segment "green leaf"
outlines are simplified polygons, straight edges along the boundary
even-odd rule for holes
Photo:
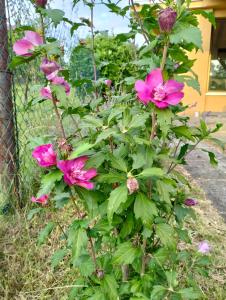
[[[149,116],[149,113],[144,113],[141,115],[137,115],[133,116],[131,121],[128,126],[129,129],[134,128],[145,126],[144,125]]]
[[[131,156],[133,160],[133,163],[132,168],[134,169],[138,169],[142,167],[146,164],[146,160],[144,154],[140,152],[137,153],[132,155]]]
[[[81,228],[77,229],[74,234],[74,239],[72,243],[72,254],[73,266],[77,265],[76,264],[76,262],[79,256],[82,254],[83,250],[87,248],[88,237],[87,236],[85,229]]]
[[[39,234],[38,239],[38,245],[42,245],[46,240],[54,228],[55,227],[55,223],[53,222],[49,222],[45,227]]]
[[[77,150],[75,150],[70,154],[69,159],[73,159],[78,157],[85,152],[90,149],[94,147],[95,145],[93,144],[85,143],[80,145],[75,149]]]
[[[110,184],[113,183],[119,182],[121,183],[125,182],[127,178],[125,174],[118,173],[114,172],[114,173],[105,174],[101,174],[96,178],[97,182],[106,183]]]
[[[64,15],[65,15],[64,11],[57,9],[45,9],[45,12],[47,16],[51,19],[55,27],[62,21],[63,21]]]
[[[36,208],[31,210],[30,210],[27,216],[27,219],[30,221],[34,216],[35,215],[42,211],[42,208]]]
[[[138,178],[142,178],[157,177],[163,177],[165,175],[165,171],[163,169],[154,167],[153,168],[149,168],[145,169],[139,174],[137,176]]]
[[[63,86],[59,85],[52,85],[51,88],[52,93],[53,93],[56,98],[57,99],[61,101],[61,102],[65,102],[65,101],[67,97],[66,93],[65,92],[65,88]]]
[[[86,168],[88,169],[91,168],[99,168],[102,164],[105,161],[106,157],[104,153],[100,151],[101,152],[98,152],[90,157],[86,164]]]
[[[102,281],[102,285],[106,298],[107,299],[111,300],[115,300],[119,299],[118,290],[118,285],[113,275],[106,274],[103,279]]]
[[[111,136],[115,134],[116,134],[116,130],[113,128],[109,128],[101,132],[98,136],[96,140],[96,144],[103,140],[105,140],[109,138]]]
[[[82,120],[82,122],[81,126],[84,127],[98,128],[103,126],[103,122],[100,118],[90,115],[85,116]]]
[[[91,217],[96,217],[99,213],[98,201],[99,202],[103,202],[104,198],[105,200],[105,195],[98,191],[89,190],[83,189],[85,188],[76,187],[76,190],[81,200],[82,199],[83,199],[85,204],[85,208],[88,210],[90,218]]]
[[[176,75],[174,76],[175,80],[176,80],[180,82],[188,84],[186,85],[190,87],[191,87],[195,90],[201,95],[201,91],[200,84],[198,78],[199,77],[195,78],[194,77],[187,75]]]
[[[82,23],[73,23],[73,26],[71,28],[70,33],[72,37],[74,33],[79,27],[84,26],[86,25]]]
[[[185,217],[189,214],[190,210],[190,209],[186,207],[182,207],[181,205],[175,205],[174,209],[178,222],[182,222]]]
[[[178,293],[179,293],[184,300],[195,299],[199,299],[203,296],[202,295],[200,292],[196,291],[192,288],[184,288],[186,289],[182,289],[177,292]]]
[[[175,247],[175,240],[174,233],[175,233],[172,227],[169,225],[165,223],[159,223],[161,224],[156,224],[156,233],[163,245],[167,247],[171,248]]]
[[[123,223],[120,233],[120,237],[124,239],[127,236],[132,232],[134,226],[134,222],[133,213],[131,213],[133,212],[129,213],[127,217]]]
[[[123,172],[127,173],[127,165],[126,163],[121,157],[113,155],[114,154],[109,154],[109,157],[112,167]]]
[[[66,249],[60,249],[56,251],[53,255],[51,259],[51,265],[52,269],[55,269],[64,258],[67,254],[68,253],[68,249],[64,248]]]
[[[202,15],[205,18],[216,28],[216,20],[213,12],[211,11],[202,10],[194,9],[196,10],[192,10],[192,14]]]
[[[160,129],[161,130],[164,137],[166,137],[169,130],[170,126],[172,122],[172,120],[173,114],[171,110],[167,109],[164,110],[160,109],[156,109],[157,119],[157,124],[159,125]]]
[[[94,292],[96,293],[87,299],[88,300],[106,300],[105,295],[102,293],[104,292],[98,291],[96,292]]]
[[[55,185],[55,183],[61,180],[63,176],[63,173],[59,170],[55,170],[43,176],[41,180],[41,186],[39,191],[37,195],[37,197],[39,197],[45,194],[49,194],[51,192]]]
[[[184,126],[180,126],[172,128],[172,130],[175,134],[177,138],[184,137],[189,140],[194,141],[195,141],[194,136],[193,138],[191,130],[188,127],[183,125]]]
[[[185,42],[194,44],[197,48],[201,49],[202,47],[202,37],[201,32],[199,28],[191,25],[180,23],[178,22],[174,28],[173,32],[170,35],[170,42],[174,44],[179,44]]]
[[[215,154],[212,152],[205,149],[202,149],[203,152],[207,152],[209,156],[210,164],[214,167],[218,166],[218,160],[216,158]]]
[[[157,286],[154,286],[151,294],[151,298],[149,299],[154,300],[160,300],[164,299],[164,295],[165,296],[167,292],[167,288],[163,286],[159,285],[155,285]]]
[[[163,180],[158,180],[156,183],[157,190],[159,194],[160,198],[160,201],[165,202],[169,204],[171,204],[170,197],[170,193],[169,195],[170,189],[169,185],[162,181]]]
[[[81,275],[87,277],[93,275],[91,274],[95,272],[95,267],[94,263],[92,259],[89,255],[80,255],[74,262],[74,267],[78,267],[79,271]]]
[[[108,205],[107,212],[109,221],[111,224],[114,213],[117,211],[121,204],[127,202],[128,192],[126,185],[122,185],[112,191],[108,200]]]
[[[68,193],[57,193],[53,199],[55,202],[55,207],[60,209],[61,208],[62,208],[69,202],[70,198],[70,194]]]
[[[155,203],[149,199],[146,195],[142,193],[138,193],[134,204],[134,211],[136,219],[141,219],[144,225],[149,224],[151,224],[153,221],[153,217],[159,214],[158,213]]]
[[[113,257],[113,263],[117,265],[121,265],[132,264],[134,260],[140,256],[141,254],[141,250],[138,248],[133,247],[132,243],[130,242],[126,242],[119,245]]]
[[[169,287],[169,288],[173,288],[177,286],[178,285],[177,276],[178,275],[177,272],[176,272],[172,270],[168,271],[165,272],[165,273]]]

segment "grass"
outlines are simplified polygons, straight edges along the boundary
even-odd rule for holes
[[[35,216],[30,222],[27,219],[28,208],[18,213],[5,217],[1,216],[0,223],[0,262],[0,299],[8,300],[15,299],[24,300],[47,299],[62,300],[67,299],[67,297],[72,285],[76,283],[76,271],[68,267],[67,258],[55,271],[51,269],[51,257],[53,253],[63,245],[64,241],[59,239],[62,234],[59,229],[55,230],[51,237],[44,246],[37,246],[36,240],[39,232],[49,220],[54,216],[50,213],[46,216]],[[209,278],[197,278],[204,295],[202,299],[209,300],[226,300],[226,294],[225,288],[226,284],[226,225],[211,204],[206,198],[204,194],[193,181],[194,192],[199,201],[199,205],[195,208],[197,220],[190,219],[186,225],[189,229],[193,242],[193,247],[196,247],[201,240],[208,240],[212,247],[211,257],[213,261]],[[65,219],[69,223],[73,217],[73,209],[69,206],[58,212],[57,217],[60,223],[65,223]]]

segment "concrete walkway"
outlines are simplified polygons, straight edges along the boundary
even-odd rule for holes
[[[218,167],[212,167],[209,162],[209,158],[208,154],[198,149],[190,153],[187,158],[187,164],[185,168],[197,182],[204,191],[207,197],[213,204],[217,209],[226,222],[226,155],[217,151],[216,148],[203,143],[204,144],[200,144],[199,148],[203,148],[210,151],[214,152],[218,160]]]

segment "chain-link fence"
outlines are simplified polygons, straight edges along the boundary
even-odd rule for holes
[[[55,117],[53,111],[51,101],[40,102],[39,89],[44,82],[39,70],[40,61],[33,61],[28,64],[17,67],[12,74],[8,67],[12,56],[12,44],[23,35],[23,31],[16,30],[21,26],[35,26],[38,30],[39,24],[39,20],[30,1],[26,0],[0,0],[0,177],[0,207],[5,207],[6,204],[11,202],[12,196],[16,195],[15,199],[20,199],[20,204],[27,200],[35,190],[38,177],[39,168],[35,167],[35,163],[31,158],[31,149],[35,142],[31,139],[42,135],[46,140],[55,134],[56,129],[55,122]],[[75,45],[77,41],[76,37],[70,39],[70,28],[65,24],[61,24],[56,28],[52,27],[48,27],[47,35],[59,39],[64,46],[65,52],[65,60],[67,61],[70,56],[70,49]]]

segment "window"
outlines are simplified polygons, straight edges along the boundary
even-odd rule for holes
[[[211,62],[210,71],[209,90],[212,91],[226,91],[226,19],[217,19],[216,21],[216,25],[217,25],[215,29],[214,28],[212,29],[211,44]]]

